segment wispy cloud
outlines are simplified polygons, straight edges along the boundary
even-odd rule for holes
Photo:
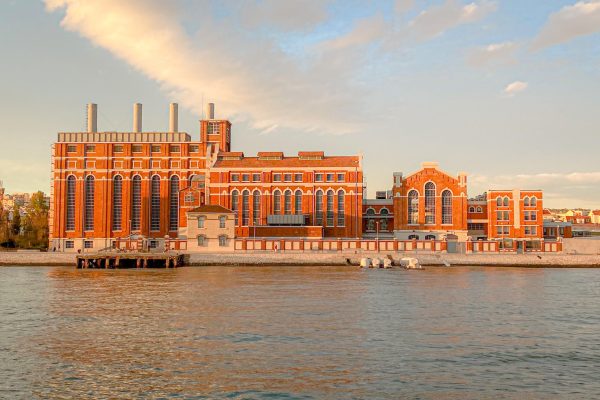
[[[467,59],[469,64],[474,67],[489,67],[506,64],[512,64],[516,62],[515,54],[519,46],[517,43],[511,42],[505,42],[501,43],[497,43],[469,50]]]
[[[532,49],[537,50],[547,47],[566,42],[578,37],[600,32],[600,0],[592,0],[590,1],[580,1],[572,5],[566,6],[560,10],[550,15],[547,22],[533,42]]]
[[[419,40],[426,40],[437,36],[448,30],[460,25],[479,21],[498,8],[496,3],[487,1],[473,2],[465,5],[457,0],[446,0],[443,4],[434,6],[422,11],[409,25],[410,29]]]
[[[104,48],[150,78],[160,83],[165,92],[194,112],[201,113],[203,98],[218,102],[219,111],[237,121],[247,120],[257,129],[262,130],[277,125],[283,128],[338,134],[360,130],[361,111],[360,100],[364,95],[363,91],[353,84],[353,77],[360,65],[359,57],[355,57],[355,63],[332,63],[326,56],[302,63],[287,54],[268,36],[249,35],[232,24],[225,23],[208,12],[201,16],[200,27],[194,36],[188,34],[181,21],[183,19],[174,3],[155,0],[46,0],[47,8],[52,11],[63,9],[66,13],[61,23],[64,28],[76,32],[96,45]],[[303,29],[303,24],[294,21],[294,13],[308,25],[317,23],[324,17],[318,12],[316,2],[311,2],[311,11],[303,14],[287,2],[275,1],[280,5],[266,12],[270,17],[288,15],[280,27],[287,29]],[[252,23],[259,23],[265,14],[251,16]]]
[[[506,96],[511,97],[512,97],[521,92],[522,92],[528,88],[528,82],[516,81],[511,83],[506,86],[503,92]]]

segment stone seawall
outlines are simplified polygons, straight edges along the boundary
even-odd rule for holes
[[[447,254],[421,253],[364,253],[360,254],[348,253],[277,253],[267,253],[231,253],[221,254],[217,253],[205,254],[195,253],[186,256],[186,264],[193,266],[207,266],[220,265],[227,266],[250,265],[288,265],[323,266],[358,265],[361,257],[386,257],[388,254],[396,261],[405,256],[418,258],[423,266],[441,266],[447,264],[458,266],[509,266],[532,267],[600,267],[600,255],[590,255],[550,254],[546,253],[532,254]],[[75,266],[75,254],[34,252],[0,252],[0,266]]]

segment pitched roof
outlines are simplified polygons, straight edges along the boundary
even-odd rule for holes
[[[251,169],[258,168],[317,168],[340,167],[360,167],[360,156],[326,156],[321,159],[305,159],[298,157],[284,157],[280,159],[275,159],[265,160],[258,157],[245,157],[238,159],[218,159],[213,168],[247,168]]]
[[[222,206],[218,205],[205,205],[198,207],[187,212],[189,213],[233,213],[233,211]]]

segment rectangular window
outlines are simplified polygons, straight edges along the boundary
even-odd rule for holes
[[[509,226],[497,226],[497,235],[504,236],[509,235]]]
[[[239,182],[239,174],[231,174],[231,182]]]
[[[294,181],[297,182],[302,182],[303,178],[301,173],[298,173],[294,175]]]
[[[67,148],[67,152],[71,153],[76,152],[77,148],[76,145],[68,145]]]
[[[226,223],[227,217],[225,216],[220,216],[219,219],[219,228],[222,229],[226,228]]]
[[[94,247],[93,244],[95,242],[87,240],[85,241],[84,242],[84,248],[89,249]]]
[[[340,182],[344,182],[345,180],[345,174],[343,173],[338,173],[337,176],[337,181]]]
[[[205,217],[199,217],[198,220],[197,227],[202,229],[203,228],[205,227]]]
[[[142,145],[136,144],[137,145],[132,145],[132,152],[135,153],[141,153],[142,151]]]
[[[249,182],[250,180],[250,175],[248,174],[242,174],[242,181],[245,182]]]
[[[334,180],[334,175],[335,174],[330,173],[326,174],[326,181],[329,182],[333,182]]]
[[[275,174],[273,174],[273,182],[281,182],[281,174],[277,173]]]
[[[207,132],[209,135],[213,135],[220,134],[220,127],[218,122],[209,122],[207,128]]]
[[[68,249],[73,249],[74,247],[74,242],[72,241],[66,241],[65,244],[65,248]]]
[[[178,145],[170,145],[170,148],[169,149],[171,153],[179,153],[180,151],[180,146]]]
[[[114,145],[114,152],[117,153],[122,153],[123,151],[123,145]]]
[[[257,173],[252,175],[252,181],[255,182],[260,182],[261,178],[260,174]]]
[[[95,145],[86,145],[85,148],[86,152],[95,152],[96,148]]]
[[[537,219],[537,212],[535,211],[531,211],[530,213],[531,221],[536,221]]]
[[[158,242],[156,240],[153,240],[149,241],[149,248],[154,249],[156,249],[158,246]]]
[[[199,152],[199,146],[197,145],[190,145],[189,148],[189,152],[191,153],[195,153]]]
[[[284,174],[284,181],[287,182],[291,182],[292,180],[292,174]]]
[[[151,152],[154,153],[158,153],[162,150],[161,149],[160,145],[152,145],[151,148]]]
[[[220,236],[219,237],[219,246],[222,247],[226,247],[227,245],[227,236],[222,235]]]
[[[194,194],[190,192],[185,194],[184,200],[186,203],[190,203],[194,201]]]
[[[315,176],[315,182],[323,182],[323,174],[321,173],[316,173]]]
[[[203,235],[197,237],[197,242],[198,246],[202,247],[205,246],[206,242],[207,242],[205,236],[201,236]]]
[[[497,211],[497,220],[500,221],[509,221],[509,212],[507,211]]]

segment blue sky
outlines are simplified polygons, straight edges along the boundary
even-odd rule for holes
[[[169,101],[180,103],[180,128],[196,138],[203,102],[215,101],[218,116],[234,122],[233,147],[250,155],[262,150],[296,151],[321,149],[330,154],[363,154],[369,192],[389,188],[393,171],[415,172],[423,161],[440,161],[441,168],[451,173],[468,172],[470,196],[491,188],[545,189],[546,206],[600,208],[600,0],[490,1],[435,0],[357,1],[312,0],[180,1],[143,0],[0,1],[0,163],[0,178],[9,192],[49,189],[50,147],[58,131],[84,130],[86,102],[99,104],[99,130],[130,131],[132,103],[144,103],[144,130],[167,130]]]

